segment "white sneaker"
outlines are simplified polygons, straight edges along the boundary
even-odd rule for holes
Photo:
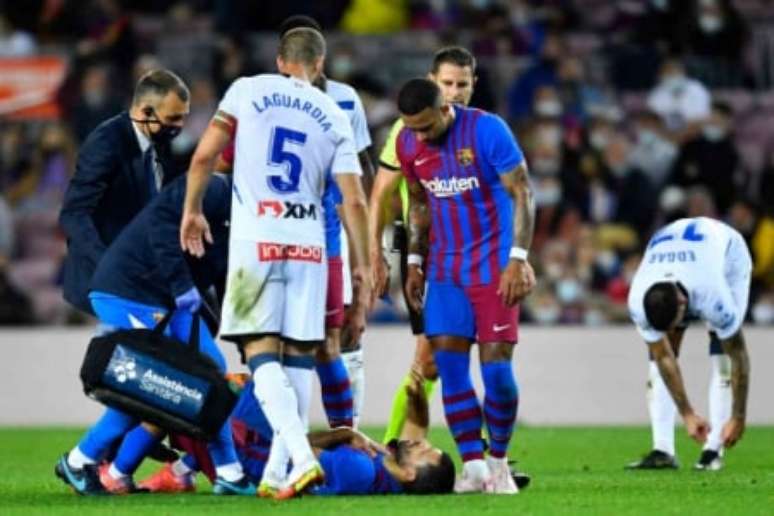
[[[300,495],[309,488],[324,481],[324,472],[317,460],[312,460],[298,466],[294,466],[289,474],[285,486],[273,497],[276,499],[288,499]]]
[[[723,462],[722,458],[723,454],[723,450],[716,451],[709,449],[704,449],[697,463],[694,465],[694,469],[704,471],[718,471],[723,468]]]
[[[495,494],[504,494],[511,495],[518,494],[519,490],[514,480],[506,458],[499,459],[491,457],[487,457],[486,462],[491,472],[492,478],[492,492]]]
[[[486,462],[480,459],[464,463],[462,472],[460,476],[455,479],[454,492],[459,494],[480,492],[487,493],[494,493],[492,476]]]

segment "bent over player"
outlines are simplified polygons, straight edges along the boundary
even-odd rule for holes
[[[414,309],[420,309],[427,280],[427,297],[424,304],[425,332],[430,340],[441,380],[445,416],[465,466],[455,489],[459,492],[481,491],[512,494],[519,492],[508,469],[506,456],[517,414],[518,392],[511,361],[517,337],[518,303],[535,286],[534,272],[526,260],[533,233],[534,210],[524,156],[503,120],[495,115],[445,102],[437,85],[428,79],[414,79],[405,84],[399,93],[398,106],[405,126],[397,138],[397,150],[402,170],[408,181],[410,194],[409,268],[406,289]],[[481,434],[482,412],[471,382],[469,370],[469,354],[472,343],[478,342],[485,388],[484,414],[490,439],[489,459],[485,461]]]
[[[651,239],[633,281],[628,300],[630,315],[643,339],[648,343],[649,350],[684,422],[688,434],[698,442],[705,443],[719,458],[724,448],[732,446],[742,437],[745,427],[746,409],[749,381],[749,360],[741,327],[747,310],[752,266],[752,260],[743,237],[731,227],[712,219],[700,217],[677,220],[659,230]],[[716,335],[731,362],[732,409],[729,418],[712,422],[712,427],[695,412],[688,398],[676,357],[685,329],[683,322],[688,317],[702,319]]]
[[[193,157],[188,178],[188,189],[180,236],[182,247],[195,255],[203,254],[203,240],[209,237],[209,227],[201,211],[201,198],[216,159],[233,136],[235,142],[234,179],[228,273],[221,329],[222,337],[239,342],[254,377],[254,393],[275,433],[261,490],[277,492],[280,498],[289,497],[322,480],[323,473],[306,438],[304,422],[311,395],[312,367],[316,347],[323,341],[327,274],[321,200],[329,170],[342,192],[344,220],[353,242],[353,275],[361,285],[360,294],[364,300],[370,297],[370,273],[367,255],[366,203],[360,180],[360,170],[349,121],[335,102],[310,83],[321,73],[326,42],[317,31],[299,27],[286,33],[280,41],[277,63],[280,74],[266,74],[236,80],[225,94],[213,121],[204,134]],[[288,457],[294,468],[287,474]],[[282,353],[286,369],[279,363]]]

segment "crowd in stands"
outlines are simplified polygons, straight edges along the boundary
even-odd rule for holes
[[[538,287],[522,308],[522,318],[542,324],[627,322],[627,288],[653,229],[679,216],[709,216],[725,220],[745,236],[755,260],[750,319],[758,323],[774,323],[774,105],[774,2],[767,0],[542,0],[348,0],[264,2],[257,0],[126,1],[102,0],[57,2],[41,0],[17,9],[18,2],[7,1],[0,15],[0,59],[48,54],[65,55],[69,70],[56,98],[63,115],[57,120],[19,120],[3,112],[0,119],[0,324],[78,322],[79,318],[62,302],[59,284],[65,246],[56,219],[80,143],[98,123],[128,107],[132,86],[143,72],[163,64],[180,73],[191,89],[191,115],[181,136],[174,141],[175,156],[184,167],[221,96],[235,77],[271,70],[276,36],[271,32],[285,16],[302,12],[316,17],[329,32],[328,75],[355,85],[363,98],[377,151],[396,115],[393,96],[404,79],[423,73],[434,50],[452,42],[470,47],[480,61],[473,106],[497,112],[509,122],[528,158],[538,210],[532,260],[539,278]],[[379,309],[382,315],[394,309],[386,304]]]

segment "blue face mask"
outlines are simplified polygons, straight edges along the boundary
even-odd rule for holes
[[[717,142],[722,140],[726,135],[726,131],[724,128],[712,125],[707,125],[702,128],[702,131],[704,138],[711,142]]]
[[[570,279],[566,279],[559,282],[556,287],[557,298],[564,304],[569,304],[579,300],[583,291],[577,281]]]

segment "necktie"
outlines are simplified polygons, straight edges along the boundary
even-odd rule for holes
[[[144,164],[150,187],[151,195],[155,195],[161,189],[162,183],[162,176],[161,169],[156,160],[156,154],[154,149],[151,145],[144,153]]]

